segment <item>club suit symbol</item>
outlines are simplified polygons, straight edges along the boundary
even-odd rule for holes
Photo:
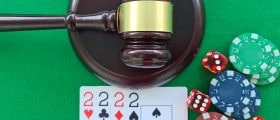
[[[100,115],[99,113],[99,118],[103,118],[103,120],[106,120],[104,119],[109,117],[109,115],[106,110],[107,109],[102,109]]]

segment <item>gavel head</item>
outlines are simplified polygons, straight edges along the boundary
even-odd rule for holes
[[[166,47],[168,40],[171,40],[173,33],[173,5],[171,1],[165,0],[123,0],[117,12],[117,18],[116,22],[118,31],[121,36],[121,38],[125,40],[125,46],[121,52],[121,60],[128,66],[138,68],[159,68],[165,66],[171,58],[171,53]]]

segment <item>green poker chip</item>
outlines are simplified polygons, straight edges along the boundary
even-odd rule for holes
[[[276,48],[277,49],[273,50],[274,60],[273,58],[272,63],[273,64],[269,65],[268,70],[261,72],[263,73],[253,75],[251,78],[251,83],[259,85],[265,85],[270,84],[277,80],[277,79],[280,75],[280,53],[278,49]]]
[[[254,78],[251,78],[250,82],[257,85],[265,85],[270,84],[276,81],[277,79],[280,75],[280,73],[278,72],[276,73],[271,76],[267,78],[262,78],[258,79]],[[280,67],[277,68],[280,69]]]
[[[273,58],[271,62],[268,66],[267,70],[264,71],[258,74],[255,74],[251,77],[257,79],[264,78],[268,78],[279,72],[280,72],[278,67],[279,65],[279,61],[280,53],[276,46],[271,41],[267,40],[268,43],[270,43],[265,46],[266,49],[270,49],[271,50],[271,54],[273,57],[271,58]]]
[[[240,35],[233,40],[231,45],[230,48],[230,53],[229,59],[230,61],[237,70],[245,74],[251,74],[251,75],[260,73],[268,69],[269,64],[271,64],[272,60],[271,49],[267,49],[264,47],[268,44],[266,40],[261,36],[255,33],[248,33]]]

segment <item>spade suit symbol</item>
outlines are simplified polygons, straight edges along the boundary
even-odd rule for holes
[[[103,120],[106,120],[104,119],[109,117],[109,115],[106,110],[107,109],[102,109],[100,115],[99,113],[99,118],[103,118]]]
[[[129,117],[129,120],[138,120],[139,118],[137,114],[136,114],[134,110]]]
[[[152,115],[157,118],[162,115],[161,114],[161,113],[158,109],[157,107],[153,112]]]

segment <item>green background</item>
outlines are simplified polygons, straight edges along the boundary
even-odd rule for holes
[[[37,119],[44,120],[77,120],[79,117],[78,111],[79,107],[79,86],[106,85],[83,66],[75,54],[71,46],[68,35],[67,30],[45,30],[43,31],[5,32],[0,32],[0,120],[33,120]],[[206,26],[204,38],[201,49],[194,61],[175,79],[164,86],[187,86],[190,90],[195,88],[207,93],[207,91],[210,79],[215,76],[201,67],[201,61],[206,52],[212,49],[216,50],[228,56],[228,47],[233,38],[241,33],[254,32],[261,34],[275,43],[280,48],[280,17],[279,0],[204,0],[206,16]],[[67,12],[69,1],[65,0],[0,0],[0,14],[60,14],[65,15]],[[280,81],[267,86],[258,86],[261,93],[262,102],[262,106],[257,114],[269,120],[273,120],[280,119],[278,112],[280,105],[279,99]],[[190,109],[189,119],[193,120],[199,115]],[[233,68],[229,65],[229,69]]]

